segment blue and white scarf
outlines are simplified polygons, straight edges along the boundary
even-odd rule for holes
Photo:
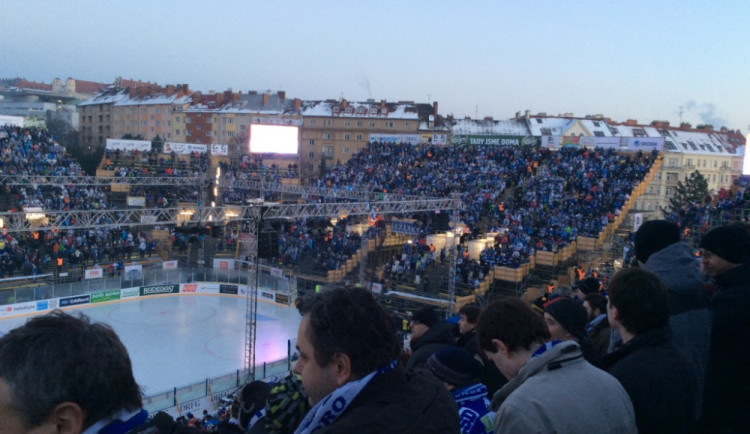
[[[490,402],[486,388],[482,383],[477,383],[460,389],[456,389],[451,392],[458,407],[459,418],[460,422],[461,434],[485,434],[493,432],[493,427],[494,413],[489,411]]]
[[[606,313],[602,313],[588,323],[586,327],[586,332],[590,334],[599,323],[607,318],[607,314]]]
[[[539,356],[554,346],[562,342],[562,340],[555,340],[546,343],[542,345],[532,354],[531,358],[534,358]]]
[[[294,434],[304,434],[311,433],[334,423],[372,379],[377,376],[392,370],[397,366],[397,360],[394,360],[388,365],[370,373],[366,376],[354,381],[348,383],[338,388],[319,402],[311,409],[297,428]]]
[[[140,409],[133,411],[122,410],[109,418],[98,421],[83,432],[82,434],[124,434],[144,424],[148,421],[148,412],[144,409]]]

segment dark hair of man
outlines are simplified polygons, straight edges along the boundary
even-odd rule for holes
[[[309,337],[314,349],[314,357],[318,365],[326,367],[335,353],[345,354],[349,357],[354,375],[360,377],[388,364],[399,356],[400,347],[391,315],[375,300],[371,293],[363,289],[337,286],[297,300],[297,307],[301,315],[309,315]]]
[[[466,304],[459,309],[459,315],[465,315],[468,323],[474,324],[476,323],[481,312],[481,308],[475,304]]]
[[[86,315],[80,314],[77,318],[56,309],[49,314],[32,318],[24,325],[10,331],[0,339],[0,377],[6,381],[12,391],[11,406],[16,409],[29,427],[34,427],[43,423],[57,405],[64,402],[75,402],[85,413],[84,428],[120,410],[136,410],[142,406],[141,391],[132,374],[132,366],[127,350],[110,326],[100,323],[91,323]]]
[[[584,301],[588,302],[592,310],[592,311],[597,309],[602,313],[606,314],[607,310],[607,298],[602,295],[598,293],[587,294],[584,298]]]
[[[619,310],[619,322],[631,333],[637,335],[669,324],[668,292],[664,284],[656,274],[640,268],[629,268],[620,271],[614,275],[608,287],[609,302]]]
[[[513,298],[504,298],[493,303],[486,307],[479,316],[476,329],[479,345],[482,350],[494,353],[498,351],[492,343],[493,338],[504,342],[510,352],[520,349],[530,349],[532,345],[536,343],[541,344],[549,340],[550,336],[549,331],[541,316],[534,312],[530,306],[521,300]]]

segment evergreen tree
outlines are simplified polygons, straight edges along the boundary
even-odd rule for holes
[[[671,212],[677,213],[684,207],[693,204],[702,204],[706,198],[710,198],[708,187],[708,181],[700,172],[696,170],[683,181],[678,181],[673,194],[669,201],[669,207]]]

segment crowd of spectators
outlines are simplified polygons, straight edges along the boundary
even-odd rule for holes
[[[618,215],[633,189],[644,178],[656,155],[622,156],[611,150],[567,148],[554,152],[544,148],[532,147],[516,149],[487,146],[465,146],[451,147],[386,144],[373,142],[343,165],[335,166],[317,185],[334,188],[368,189],[399,194],[445,197],[458,192],[465,206],[459,217],[467,227],[468,238],[479,236],[481,230],[496,234],[493,246],[481,252],[479,261],[463,260],[463,255],[458,255],[457,276],[470,285],[481,272],[495,265],[518,268],[538,251],[558,251],[580,236],[597,237],[604,226]],[[398,271],[399,265],[408,272],[408,264],[391,262],[390,271]]]
[[[279,232],[279,255],[275,261],[281,266],[294,266],[302,264],[312,264],[312,269],[322,271],[337,270],[362,247],[362,237],[370,239],[381,233],[383,228],[382,222],[368,228],[363,235],[347,228],[352,219],[342,219],[331,225],[329,220],[319,219],[308,219],[284,224]]]
[[[261,161],[253,162],[247,154],[238,160],[230,159],[228,163],[220,162],[219,165],[224,183],[229,187],[222,191],[222,198],[224,203],[231,204],[240,204],[249,198],[257,198],[257,192],[246,189],[236,188],[232,187],[236,181],[261,181],[265,183],[281,183],[283,179],[299,179],[299,169],[297,164],[288,164],[286,168],[281,167],[277,164],[265,165]],[[264,200],[278,200],[279,194],[275,192],[266,192]]]
[[[207,154],[194,152],[186,156],[179,156],[174,152],[167,154],[163,154],[154,149],[148,152],[112,150],[105,150],[103,169],[113,171],[115,177],[163,176],[201,176],[207,172],[209,164],[209,158]]]
[[[62,259],[62,264],[65,268],[82,269],[88,266],[108,264],[119,268],[109,268],[112,274],[122,270],[121,261],[149,257],[155,253],[156,243],[147,232],[134,232],[128,229],[89,228],[54,231],[44,231],[15,234],[8,233],[0,238],[0,278],[19,276],[32,276],[52,272],[58,265],[58,259]]]
[[[666,213],[665,219],[675,223],[682,228],[690,230],[698,229],[702,232],[706,232],[713,221],[720,224],[728,222],[732,220],[734,211],[745,199],[741,190],[734,194],[724,188],[718,192],[716,202],[709,201],[687,204],[676,210]]]

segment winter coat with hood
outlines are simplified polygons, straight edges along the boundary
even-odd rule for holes
[[[637,433],[633,406],[625,390],[615,378],[585,361],[579,345],[573,341],[562,341],[525,363],[514,377],[494,395],[490,410],[497,412],[494,424],[495,433]]]
[[[667,287],[669,294],[670,326],[673,344],[685,355],[696,379],[696,417],[700,414],[711,335],[711,326],[712,316],[707,300],[702,291],[702,279],[699,262],[693,255],[691,247],[686,242],[676,242],[652,254],[641,267],[658,275]]]

